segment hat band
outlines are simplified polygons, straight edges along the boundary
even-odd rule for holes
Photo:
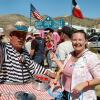
[[[16,28],[16,30],[23,31],[27,32],[28,30],[29,29],[25,26],[21,26],[17,25],[15,26]]]

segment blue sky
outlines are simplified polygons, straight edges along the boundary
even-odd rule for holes
[[[30,17],[30,4],[31,2],[40,13],[42,15],[49,15],[51,17],[63,16],[67,16],[71,15],[72,7],[72,0],[0,0],[0,15],[9,14],[19,14],[27,16],[25,17]],[[83,13],[84,16],[90,18],[100,18],[100,0],[76,0]]]

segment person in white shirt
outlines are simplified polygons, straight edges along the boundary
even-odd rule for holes
[[[65,26],[59,31],[61,32],[60,36],[61,36],[62,41],[58,46],[56,52],[56,54],[59,60],[64,61],[69,53],[73,51],[73,48],[72,43],[70,39],[72,33],[75,29],[71,27],[67,26]]]

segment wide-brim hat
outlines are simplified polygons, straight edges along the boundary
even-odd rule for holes
[[[17,21],[19,22],[15,22],[17,23],[13,25],[14,24],[7,25],[6,29],[5,29],[9,35],[10,34],[13,32],[23,33],[27,33],[28,31],[28,27],[24,22],[20,21]]]

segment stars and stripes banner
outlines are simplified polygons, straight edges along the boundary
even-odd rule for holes
[[[31,4],[30,7],[31,11],[31,15],[32,17],[37,19],[38,20],[42,21],[43,20],[43,16],[40,15],[40,14],[35,7]]]
[[[78,17],[76,18],[84,19],[84,17],[80,8],[77,4],[76,0],[72,0],[72,3],[73,7],[72,12],[73,16]]]

